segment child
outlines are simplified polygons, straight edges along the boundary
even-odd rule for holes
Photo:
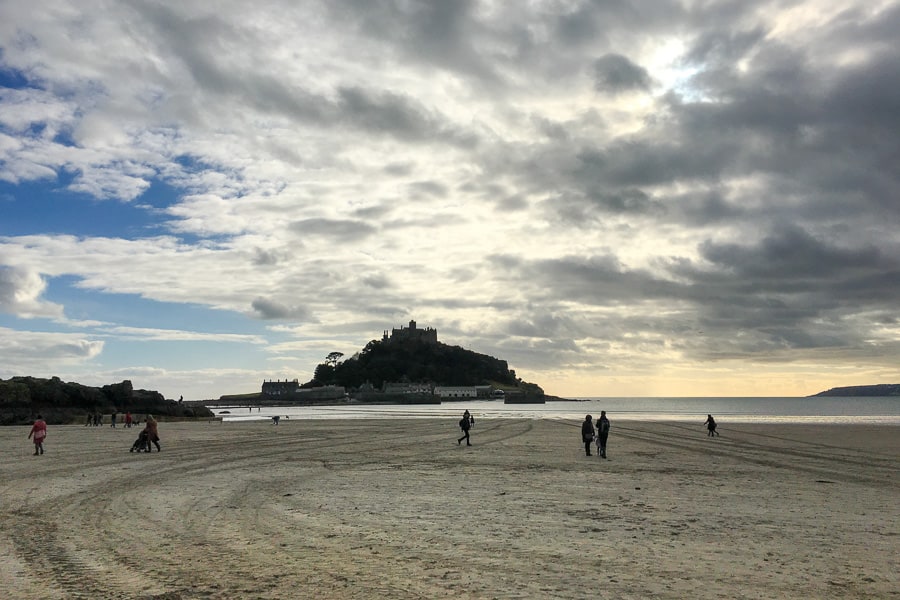
[[[42,454],[44,453],[43,442],[47,434],[47,426],[41,415],[39,414],[28,436],[29,439],[32,439],[35,447],[34,455]]]

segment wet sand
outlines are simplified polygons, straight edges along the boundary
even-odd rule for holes
[[[880,426],[720,424],[721,437],[709,439],[702,424],[613,421],[608,460],[584,456],[577,421],[525,420],[479,420],[472,432],[473,447],[457,446],[456,419],[319,421],[161,423],[162,453],[131,454],[128,450],[138,430],[50,425],[45,456],[32,456],[27,427],[0,427],[0,599],[59,599],[422,598],[900,598],[900,427]]]

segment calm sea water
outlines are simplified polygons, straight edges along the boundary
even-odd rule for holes
[[[703,423],[707,414],[712,414],[719,423],[847,423],[900,425],[900,397],[800,398],[796,397],[718,398],[655,398],[592,398],[576,401],[550,402],[540,405],[507,405],[499,401],[475,401],[445,402],[439,405],[347,405],[323,407],[264,407],[250,411],[245,407],[228,408],[214,407],[213,411],[227,421],[268,420],[274,415],[295,419],[370,418],[454,418],[469,409],[476,421],[480,418],[583,419],[586,413],[596,416],[605,409],[610,419],[625,420],[674,421]]]

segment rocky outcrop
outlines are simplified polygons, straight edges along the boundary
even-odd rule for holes
[[[48,423],[69,423],[83,420],[87,414],[105,414],[130,412],[135,415],[152,414],[159,416],[182,417],[213,417],[211,411],[201,406],[187,406],[173,400],[168,400],[157,391],[135,390],[129,380],[100,387],[92,387],[70,382],[65,382],[56,377],[48,379],[29,377],[14,377],[8,380],[0,380],[0,425],[30,424],[40,413]]]

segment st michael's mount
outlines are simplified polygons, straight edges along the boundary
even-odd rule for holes
[[[315,369],[312,379],[303,384],[298,380],[263,380],[260,393],[222,396],[218,401],[205,402],[209,405],[256,405],[263,406],[324,405],[344,403],[389,404],[438,404],[445,402],[480,399],[502,401],[509,404],[526,403],[541,403],[559,398],[547,396],[539,385],[520,380],[507,361],[439,341],[437,330],[431,327],[421,328],[412,319],[408,325],[384,331],[381,338],[368,342],[363,349],[348,357],[339,352],[331,352]]]

